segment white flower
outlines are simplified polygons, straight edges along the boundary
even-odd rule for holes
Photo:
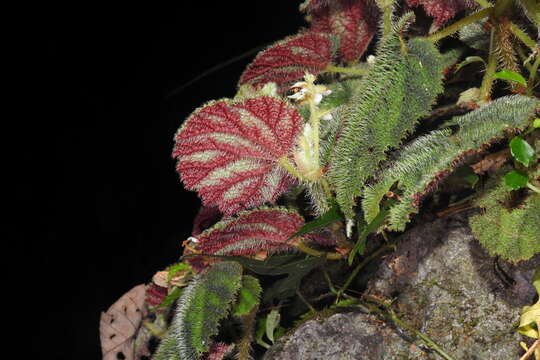
[[[333,118],[331,113],[328,113],[324,115],[320,118],[323,120],[328,121],[332,119]]]
[[[304,81],[297,82],[291,86],[290,90],[292,90],[293,94],[287,97],[299,102],[308,101],[312,101],[316,105],[320,104],[324,96],[331,94],[331,90],[322,85],[315,85],[314,82],[316,78],[315,76],[311,74],[306,72],[304,77]]]

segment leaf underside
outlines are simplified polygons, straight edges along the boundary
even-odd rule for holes
[[[237,217],[224,219],[198,236],[195,247],[198,252],[209,255],[250,256],[254,255],[261,251],[273,252],[294,249],[290,244],[290,237],[301,228],[304,223],[303,218],[295,212],[282,207],[265,208],[267,207],[241,212]]]
[[[377,9],[371,1],[363,0],[354,1],[346,0],[336,0],[328,3],[327,6],[322,6],[309,12],[312,18],[311,29],[312,31],[335,35],[339,41],[339,45],[338,50],[340,59],[346,62],[352,62],[356,61],[363,55],[374,35],[377,29]]]
[[[264,85],[270,82],[275,82],[283,93],[292,83],[303,78],[306,71],[312,74],[316,75],[323,71],[331,62],[334,52],[334,47],[333,42],[328,35],[311,31],[306,31],[299,34],[285,38],[259,53],[253,61],[247,67],[241,76],[239,81],[239,85],[250,84],[256,88],[260,88]]]
[[[406,0],[407,5],[412,6],[417,6],[422,5],[427,15],[428,15],[434,18],[433,28],[438,28],[443,25],[459,13],[465,10],[477,8],[478,4],[472,0]]]

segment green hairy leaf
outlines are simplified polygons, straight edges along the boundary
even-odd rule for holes
[[[269,340],[273,343],[275,342],[274,335],[274,333],[276,329],[279,325],[280,319],[280,314],[278,310],[277,309],[273,309],[268,315],[266,319],[265,333]]]
[[[359,196],[363,185],[367,179],[375,173],[380,162],[385,159],[385,153],[388,149],[399,146],[403,138],[413,130],[419,118],[428,114],[438,95],[442,90],[442,76],[444,65],[437,48],[429,41],[417,38],[407,42],[407,55],[402,53],[400,39],[396,33],[382,39],[377,54],[375,64],[362,80],[361,87],[363,91],[353,96],[349,104],[343,111],[342,118],[343,126],[334,151],[328,178],[336,191],[337,201],[348,219],[352,219],[354,215],[355,198]]]
[[[384,168],[377,176],[380,180],[372,186],[366,187],[362,204],[366,222],[372,222],[379,212],[379,206],[385,194],[396,184],[396,190],[401,199],[390,210],[387,221],[389,230],[403,231],[412,213],[417,213],[423,196],[431,191],[467,157],[482,150],[496,140],[503,137],[506,129],[524,129],[529,124],[529,118],[540,104],[539,100],[520,95],[514,95],[498,99],[479,109],[462,116],[453,118],[452,123],[459,125],[459,131],[452,136],[450,129],[437,130],[418,138],[403,148],[399,153],[396,159]]]
[[[245,274],[242,278],[242,286],[239,291],[238,296],[237,302],[234,307],[233,314],[236,316],[241,316],[249,314],[255,306],[258,306],[262,289],[257,278]]]
[[[161,342],[158,348],[152,358],[152,360],[181,360],[178,350],[178,343],[176,338],[170,332]]]
[[[235,262],[218,262],[204,272],[197,275],[185,289],[178,303],[176,312],[169,330],[173,339],[164,340],[157,353],[170,353],[171,343],[176,343],[176,351],[172,353],[178,357],[161,357],[155,359],[198,359],[203,353],[208,351],[211,343],[211,338],[218,333],[219,322],[227,316],[242,284],[242,266]]]
[[[488,185],[488,189],[482,197],[475,204],[483,209],[483,213],[470,218],[470,225],[475,236],[491,255],[497,255],[506,260],[516,262],[531,258],[534,254],[540,252],[540,242],[537,235],[540,234],[540,195],[532,194],[518,204],[510,204],[509,198],[511,195],[507,190],[500,179],[496,184],[494,180]]]

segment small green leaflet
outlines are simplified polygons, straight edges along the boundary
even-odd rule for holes
[[[530,162],[534,157],[535,153],[533,147],[520,137],[516,137],[511,140],[510,145],[511,153],[514,158],[519,162],[528,167]]]
[[[352,264],[357,253],[363,254],[365,250],[367,237],[371,233],[377,231],[383,224],[387,215],[389,214],[390,208],[397,202],[393,199],[389,199],[382,209],[373,220],[372,222],[368,224],[363,220],[363,215],[358,222],[358,239],[355,245],[349,254],[348,261],[349,265]]]
[[[485,66],[486,64],[484,60],[484,59],[479,56],[471,56],[467,57],[461,62],[456,66],[456,72],[460,70],[463,67],[469,64],[476,62],[482,62]]]
[[[533,122],[533,128],[540,128],[540,118],[535,118]]]
[[[255,333],[255,339],[256,343],[262,346],[267,349],[270,348],[271,345],[267,343],[263,340],[263,338],[266,332],[266,318],[259,318],[257,321],[257,327]]]
[[[344,220],[343,214],[341,212],[337,203],[333,201],[332,207],[328,211],[318,218],[311,221],[307,223],[302,226],[299,231],[292,235],[291,238],[294,238],[327,226],[335,222]]]
[[[275,341],[274,337],[274,333],[280,322],[280,315],[278,310],[277,309],[273,309],[268,315],[266,319],[265,329],[266,335],[271,342],[274,343]]]
[[[527,186],[528,180],[528,179],[527,175],[526,175],[514,170],[510,172],[504,176],[505,185],[506,185],[508,189],[513,190],[515,190],[523,188]]]
[[[237,296],[237,301],[234,307],[233,312],[234,316],[241,316],[249,314],[259,303],[260,295],[262,293],[262,289],[257,278],[245,274],[242,278],[242,285]]]
[[[513,82],[519,83],[520,85],[527,86],[527,84],[525,79],[521,74],[505,69],[498,72],[493,75],[493,78],[505,80]]]

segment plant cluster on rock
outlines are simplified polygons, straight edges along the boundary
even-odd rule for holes
[[[538,42],[539,6],[534,1],[440,0],[307,0],[299,6],[310,25],[261,51],[240,76],[236,97],[211,101],[194,110],[176,133],[173,153],[184,188],[196,191],[204,204],[192,237],[184,240],[184,252],[178,263],[157,274],[146,290],[145,319],[138,319],[139,333],[132,333],[121,348],[123,358],[133,359],[151,355],[153,360],[248,358],[262,352],[297,320],[314,316],[330,302],[358,298],[358,292],[350,289],[351,282],[370,261],[391,250],[403,231],[412,225],[469,207],[480,209],[470,222],[475,236],[490,254],[513,263],[529,259],[540,252],[539,81],[540,53]],[[302,280],[317,268],[326,291],[308,300],[303,294]],[[327,270],[336,262],[345,266],[344,279],[336,280]],[[305,310],[303,315],[278,310],[287,302]],[[152,337],[160,340],[156,350],[146,346]],[[378,304],[380,311],[387,311],[384,300]],[[425,15],[433,21],[416,21]]]

